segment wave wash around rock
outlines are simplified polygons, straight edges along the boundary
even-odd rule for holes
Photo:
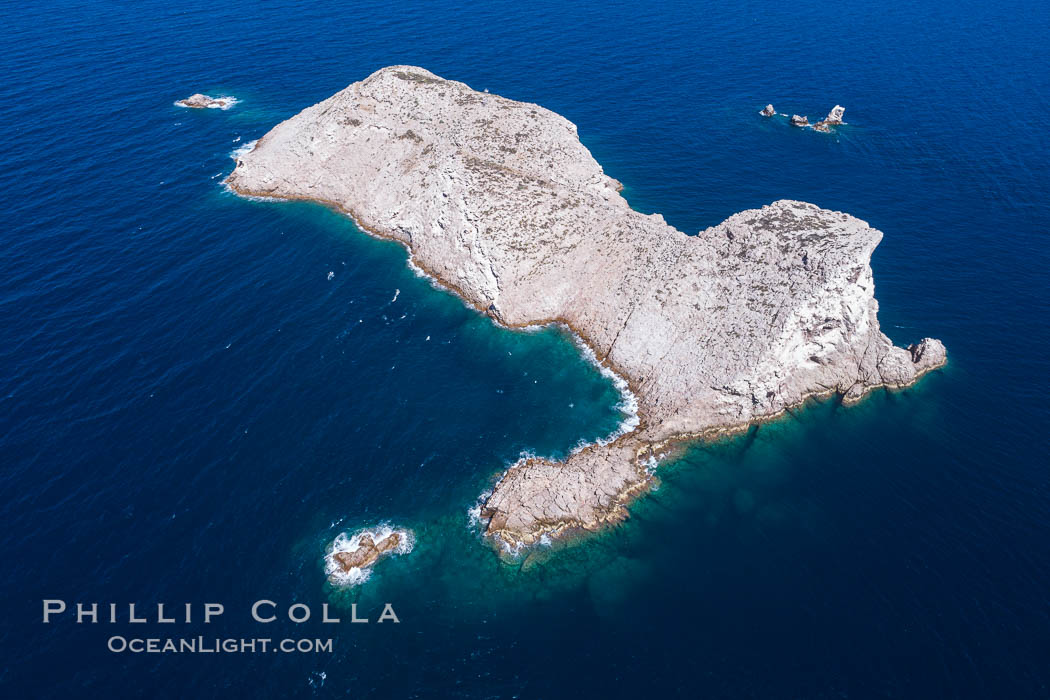
[[[227,183],[238,194],[319,201],[344,210],[370,233],[402,241],[415,263],[499,323],[514,327],[556,321],[566,323],[593,349],[598,359],[626,378],[639,401],[640,426],[611,443],[590,445],[560,463],[540,458],[522,460],[505,473],[481,508],[487,532],[512,549],[572,530],[593,529],[626,516],[626,503],[650,482],[649,466],[669,441],[718,433],[776,416],[810,396],[838,393],[851,403],[875,387],[904,387],[946,360],[942,343],[928,338],[906,349],[895,347],[879,328],[870,257],[882,234],[855,217],[786,199],[738,214],[692,237],[670,227],[661,216],[634,212],[579,139],[575,125],[545,108],[479,92],[416,67],[394,66],[383,69],[273,128],[249,152],[241,153]]]

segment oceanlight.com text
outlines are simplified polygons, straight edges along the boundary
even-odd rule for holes
[[[131,638],[116,635],[109,638],[106,645],[109,651],[115,653],[172,653],[177,654],[228,653],[333,653],[333,639],[308,638],[275,640],[271,638],[209,638],[205,637]]]

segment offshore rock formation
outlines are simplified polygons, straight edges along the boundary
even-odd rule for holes
[[[793,126],[802,127],[809,126],[808,116],[791,115],[790,122]]]
[[[413,538],[411,533],[405,530],[397,530],[387,526],[381,526],[374,531],[364,530],[349,537],[343,532],[333,542],[326,556],[326,573],[333,584],[340,585],[355,585],[367,580],[373,565],[383,556],[390,553],[404,554],[412,550]]]
[[[488,532],[511,548],[574,529],[592,529],[625,516],[625,504],[649,484],[651,468],[670,441],[733,430],[775,416],[811,396],[838,393],[851,403],[875,387],[903,387],[946,360],[941,342],[926,338],[908,350],[894,346],[879,328],[870,257],[882,234],[853,216],[786,199],[738,214],[692,237],[674,229],[661,216],[634,212],[580,141],[574,124],[541,107],[479,92],[416,67],[394,66],[380,71],[276,126],[239,158],[227,184],[241,194],[325,202],[349,213],[369,232],[403,242],[416,264],[484,313],[511,327],[558,321],[572,327],[603,363],[627,379],[639,405],[639,427],[610,443],[587,446],[560,463],[540,458],[523,460],[507,471],[480,508]]]
[[[844,107],[836,104],[823,121],[823,123],[830,125],[843,125]]]
[[[830,126],[843,124],[842,118],[844,114],[844,107],[837,105],[829,112],[827,117],[813,125],[814,129],[821,132],[827,133],[831,131]]]
[[[190,96],[190,97],[178,100],[175,104],[182,107],[202,109],[207,108],[228,109],[236,103],[236,99],[231,97],[223,97],[215,98],[202,94],[198,93]]]
[[[366,534],[361,536],[358,549],[352,551],[339,551],[332,556],[342,569],[347,572],[354,568],[365,568],[374,564],[383,553],[396,549],[400,542],[400,535],[395,532],[390,534],[376,544],[370,535]]]
[[[760,112],[761,115],[767,117],[771,117],[776,114],[775,110],[772,104],[768,104]]]

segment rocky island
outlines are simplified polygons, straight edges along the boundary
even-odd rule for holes
[[[345,586],[359,584],[367,580],[375,563],[384,556],[391,554],[404,554],[410,552],[413,546],[414,538],[411,532],[401,529],[396,529],[386,525],[382,525],[372,530],[363,530],[349,536],[342,532],[329,547],[325,558],[326,572],[332,584]]]
[[[175,104],[181,107],[197,109],[204,109],[209,108],[226,110],[233,106],[237,101],[235,98],[225,96],[216,98],[206,95],[200,93],[196,93],[187,98],[177,100]]]
[[[812,127],[817,131],[828,133],[831,131],[831,126],[836,126],[844,124],[843,118],[845,109],[839,105],[835,105],[825,119],[819,121]]]
[[[558,322],[570,327],[593,351],[598,361],[626,379],[638,400],[638,427],[614,440],[581,448],[561,462],[538,458],[523,459],[505,473],[480,508],[487,533],[512,548],[575,530],[592,530],[626,516],[626,504],[651,482],[651,468],[670,442],[714,435],[772,418],[814,396],[838,394],[851,403],[877,387],[905,387],[946,360],[942,343],[927,337],[906,348],[895,347],[879,328],[870,259],[883,234],[856,217],[787,199],[740,213],[693,236],[674,229],[659,216],[634,211],[578,138],[575,124],[544,108],[477,91],[417,67],[393,66],[379,71],[276,126],[239,157],[227,185],[240,194],[322,202],[348,213],[368,232],[404,243],[414,263],[482,312],[509,327]]]

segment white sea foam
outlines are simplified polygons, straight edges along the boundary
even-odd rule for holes
[[[225,178],[218,184],[229,194],[249,201],[270,203],[284,201],[279,198],[255,195],[249,195],[240,193],[232,189]]]
[[[223,95],[215,99],[223,100],[227,103],[223,106],[213,105],[215,106],[209,106],[209,108],[217,108],[225,111],[230,109],[240,102],[240,100],[232,96],[227,96]]]
[[[396,290],[395,288],[395,293],[390,303],[392,303],[396,301],[400,293],[400,289],[398,287]]]
[[[468,510],[468,528],[473,529],[480,527],[481,523],[481,510],[484,504],[493,493],[492,488],[481,493],[476,501]]]
[[[357,531],[350,535],[345,532],[339,534],[328,547],[325,558],[325,573],[332,584],[347,587],[359,585],[367,581],[372,572],[372,567],[352,568],[346,572],[334,557],[341,552],[354,552],[358,550],[363,536],[368,535],[376,544],[396,532],[399,536],[399,545],[389,553],[399,555],[408,554],[414,548],[415,538],[411,531],[395,527],[381,522],[377,527]]]
[[[230,153],[230,157],[236,161],[241,156],[251,151],[258,142],[258,138],[247,142],[236,148]]]
[[[498,535],[494,537],[504,552],[513,557],[517,557],[521,555],[522,550],[526,548],[524,544],[520,542],[513,544],[511,544]]]
[[[427,273],[413,261],[410,253],[407,259],[407,265],[412,272],[418,277],[430,280],[432,283],[436,283],[435,278]]]
[[[624,416],[623,420],[615,431],[606,437],[595,441],[599,445],[607,445],[620,437],[633,431],[640,425],[640,418],[638,414],[638,403],[636,395],[631,391],[627,380],[599,360],[591,347],[577,334],[573,332],[574,341],[585,359],[597,368],[602,375],[612,381],[619,393],[621,398],[616,407]],[[587,446],[586,444],[575,449],[574,452]]]
[[[220,184],[226,192],[233,195],[249,201],[262,202],[272,202],[283,201],[278,198],[255,195],[248,195],[237,192],[231,188],[225,178]],[[245,154],[251,151],[259,141],[256,139],[245,143],[231,151],[229,155],[232,160],[237,161],[241,155]]]

